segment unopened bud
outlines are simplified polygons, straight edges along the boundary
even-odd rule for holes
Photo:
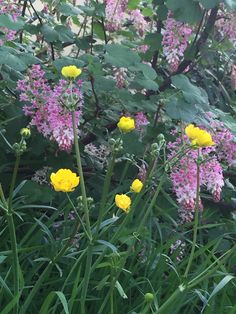
[[[26,139],[27,139],[31,136],[31,132],[29,128],[22,128],[20,132],[21,136]]]
[[[154,295],[151,293],[146,293],[144,296],[145,301],[148,303],[152,302],[154,299]]]

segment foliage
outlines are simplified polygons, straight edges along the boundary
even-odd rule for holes
[[[75,1],[0,1],[0,222],[1,226],[0,237],[0,297],[1,313],[131,313],[236,313],[235,299],[236,287],[235,275],[236,203],[235,173],[236,145],[235,98],[236,80],[235,49],[236,42],[235,1],[207,0],[129,0],[85,1],[79,4]],[[201,148],[192,146],[184,130],[189,123],[199,125],[202,134],[211,134],[216,146]],[[77,181],[68,187],[68,178],[55,182],[68,188],[54,190],[49,177],[60,169],[70,169],[70,177]],[[63,77],[63,66],[73,72]],[[121,121],[132,125],[116,124]]]

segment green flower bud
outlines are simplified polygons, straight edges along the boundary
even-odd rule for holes
[[[151,293],[146,293],[144,296],[145,301],[148,303],[152,302],[154,299],[154,295]]]
[[[27,139],[31,136],[31,132],[29,128],[22,128],[20,132],[21,136],[26,139]]]

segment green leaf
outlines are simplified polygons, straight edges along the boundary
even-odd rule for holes
[[[143,88],[150,90],[157,91],[159,87],[159,85],[154,81],[149,79],[141,78],[142,77],[138,78],[137,76],[137,80],[136,78],[135,83],[136,83],[142,87]]]
[[[59,291],[53,291],[49,293],[42,306],[40,309],[40,310],[39,314],[42,314],[49,313],[50,306],[55,297],[58,297],[61,302],[62,305],[65,312],[65,314],[69,314],[69,310],[67,301],[65,296],[64,293],[63,293]]]
[[[226,275],[215,287],[214,289],[207,300],[207,302],[203,307],[201,312],[203,312],[204,309],[211,299],[221,290],[233,279],[235,278],[234,276],[230,275]]]
[[[208,9],[212,9],[213,8],[221,2],[223,1],[219,0],[199,0],[199,1],[204,7],[204,8]]]
[[[192,0],[177,0],[179,1],[173,0],[167,0],[166,4],[168,9],[172,10],[174,13],[174,17],[178,20],[188,23],[193,24],[198,22],[201,20],[202,14],[201,9],[199,3],[196,2]]]
[[[141,63],[137,65],[137,68],[141,70],[146,78],[151,80],[155,80],[157,76],[156,72],[149,64]]]
[[[19,57],[15,55],[10,52],[12,50],[8,49],[4,48],[6,47],[1,47],[0,50],[0,64],[8,65],[9,67],[13,68],[17,71],[24,71],[27,67],[27,65],[22,61],[21,61]]]
[[[20,19],[19,19],[16,21],[14,21],[10,15],[4,14],[0,14],[0,27],[5,27],[9,29],[19,31],[17,30],[23,29],[24,25],[24,22]]]
[[[61,71],[62,67],[67,66],[72,64],[78,67],[79,67],[79,68],[84,66],[84,62],[75,58],[67,57],[62,57],[64,58],[60,58],[54,61],[53,63],[59,73]]]
[[[74,41],[74,33],[70,30],[71,29],[63,25],[58,25],[53,29],[58,33],[58,37],[59,41],[64,42],[69,42],[69,43]]]
[[[61,3],[59,6],[59,11],[65,16],[76,16],[80,15],[82,11],[78,8],[74,6],[69,3]]]
[[[123,288],[119,282],[120,281],[116,281],[115,286],[117,289],[120,295],[123,299],[127,299],[128,298],[126,294],[125,293]]]
[[[140,2],[140,0],[129,0],[128,3],[128,9],[132,10],[137,9]]]
[[[160,49],[162,40],[162,35],[160,34],[147,34],[144,41],[145,43],[145,44],[149,45],[149,50],[151,51],[155,51]]]
[[[205,90],[192,84],[188,78],[188,77],[182,74],[180,74],[172,77],[172,84],[177,88],[181,90],[186,101],[190,103],[196,104],[200,104],[207,107],[208,103],[209,103],[208,98],[208,96]]]
[[[93,32],[97,35],[99,39],[103,40],[105,39],[104,30],[102,24],[97,22],[94,22],[93,25]]]
[[[5,314],[12,313],[12,310],[18,301],[20,297],[20,294],[18,294],[10,301],[12,302],[9,302],[5,308],[1,308],[1,314]]]
[[[56,30],[53,29],[53,28],[46,24],[43,24],[40,29],[44,37],[46,42],[51,43],[57,41],[59,38],[59,36]]]
[[[152,16],[153,14],[153,10],[150,8],[144,8],[142,11],[142,15],[148,17]]]
[[[167,114],[170,118],[180,120],[187,122],[193,122],[195,119],[198,112],[198,110],[195,105],[187,103],[183,98],[171,97],[171,99],[166,103],[165,108]]]
[[[162,4],[164,5],[160,5],[157,10],[157,14],[158,18],[162,21],[166,20],[168,13],[168,7],[167,9],[166,5]]]
[[[113,252],[117,252],[118,251],[117,247],[114,246],[114,245],[107,241],[103,240],[97,240],[98,243],[110,248],[112,251]]]
[[[117,67],[127,67],[132,66],[141,61],[141,59],[138,54],[127,47],[120,44],[111,44],[106,46],[106,49],[107,53],[105,56],[105,61]]]

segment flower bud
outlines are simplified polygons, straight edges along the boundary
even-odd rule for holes
[[[31,132],[29,128],[22,128],[20,131],[21,136],[26,139],[27,139],[31,136]]]
[[[146,293],[144,296],[145,301],[148,303],[152,302],[154,299],[154,295],[151,293]]]

